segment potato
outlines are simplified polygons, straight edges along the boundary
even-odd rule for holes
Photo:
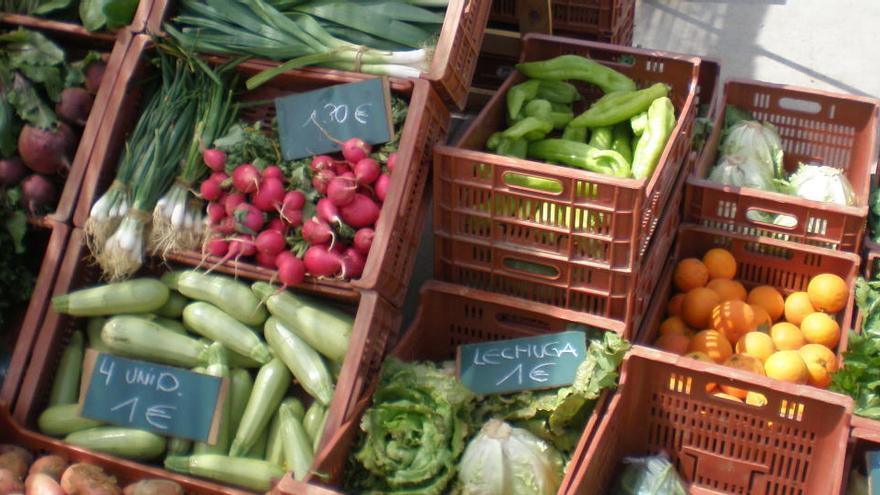
[[[26,475],[28,471],[28,467],[33,460],[33,456],[26,450],[20,447],[8,444],[0,446],[0,469],[9,469],[18,479],[23,479]]]
[[[185,495],[182,487],[174,481],[158,479],[145,479],[129,485],[123,491],[124,495]]]
[[[25,483],[25,493],[28,495],[65,495],[57,481],[48,475],[44,473],[37,472],[29,475]]]
[[[65,470],[61,478],[61,487],[67,495],[121,495],[122,492],[116,483],[115,479],[104,472],[102,468],[94,465],[83,463],[78,463],[70,466]]]
[[[7,469],[0,469],[0,494],[7,494],[24,493],[24,486],[19,478],[11,471]]]
[[[68,466],[67,461],[62,457],[55,455],[48,455],[38,459],[30,466],[29,475],[33,475],[39,473],[45,474],[49,476],[57,482],[59,482],[63,473]]]

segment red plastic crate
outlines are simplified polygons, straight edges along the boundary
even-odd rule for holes
[[[404,361],[439,361],[454,359],[457,347],[463,344],[524,337],[565,330],[570,322],[544,313],[539,309],[524,306],[513,298],[430,280],[422,288],[418,313],[391,354]],[[339,487],[359,430],[361,416],[370,403],[370,397],[377,383],[378,374],[363,374],[359,387],[351,391],[347,420],[317,457],[315,463],[316,473],[309,481],[334,487]],[[586,425],[572,458],[577,460],[586,450],[596,425],[601,416],[608,393],[600,397]],[[558,493],[565,494],[574,473],[570,468],[566,473]],[[601,330],[609,330],[601,320],[591,320],[586,325]]]
[[[429,68],[421,74],[421,79],[429,81],[434,89],[446,102],[459,109],[463,109],[474,72],[488,19],[490,0],[449,0],[443,25],[437,41]],[[162,33],[162,24],[173,18],[177,8],[172,0],[154,0],[156,4],[146,24],[147,32]],[[311,68],[304,71],[328,75],[332,78],[339,74],[346,74],[351,77],[351,73],[329,69]]]
[[[607,35],[613,33],[628,31],[631,39],[632,28],[634,23],[635,0],[551,0],[550,5],[550,12],[552,20],[552,27],[555,34],[565,34],[574,37],[578,35]],[[518,21],[516,9],[516,0],[493,0],[489,20],[496,23],[511,25],[516,25]]]
[[[726,83],[715,112],[712,134],[698,161],[694,174],[687,180],[686,219],[695,223],[748,234],[774,237],[829,248],[858,253],[864,233],[871,179],[870,174],[875,170],[878,152],[878,100],[855,96],[746,80],[731,80]],[[752,112],[757,120],[770,122],[777,127],[783,144],[785,168],[789,172],[796,170],[798,163],[815,161],[844,170],[855,191],[858,202],[857,206],[844,206],[807,200],[794,196],[747,188],[730,187],[706,180],[716,162],[723,129],[724,111],[728,104]],[[784,227],[747,217],[749,211],[786,215],[795,223],[794,227]]]
[[[13,309],[7,320],[7,324],[4,330],[4,340],[9,339],[15,343],[5,377],[0,384],[0,401],[12,407],[16,398],[46,311],[49,302],[49,298],[67,242],[70,230],[67,225],[50,220],[30,226],[25,239],[27,251],[32,257],[36,277],[30,300],[25,308]]]
[[[403,126],[396,165],[385,201],[375,228],[373,244],[362,277],[352,281],[308,278],[298,287],[303,290],[344,300],[357,300],[359,290],[374,290],[397,306],[402,305],[414,265],[429,198],[424,194],[431,161],[430,149],[433,144],[444,139],[449,125],[449,112],[427,82],[419,80],[394,80],[391,86],[393,93],[409,101],[409,110]],[[150,69],[147,62],[151,49],[150,37],[138,36],[133,42],[111,101],[111,106],[97,140],[74,219],[75,226],[83,228],[93,204],[112,182],[127,134],[136,124],[143,102],[139,85]],[[268,99],[271,103],[248,107],[241,115],[245,120],[266,122],[274,116],[274,105],[270,101],[276,97],[339,84],[366,80],[369,76],[352,73],[327,74],[305,71],[284,73],[258,89],[239,95],[239,101],[260,101]],[[230,260],[216,268],[222,272],[269,280],[275,276],[276,271],[259,267],[255,263]],[[168,258],[194,267],[204,263],[200,252],[190,251],[170,254]],[[247,61],[236,68],[245,76],[253,75],[267,66]],[[222,258],[208,257],[205,262],[209,267],[219,262]]]
[[[356,385],[366,376],[373,376],[380,368],[389,339],[393,339],[400,324],[400,314],[397,309],[374,292],[364,291],[355,304],[338,304],[341,309],[355,315],[348,351],[336,383],[333,399],[328,407],[326,424],[321,443],[323,447],[344,421],[347,407],[352,400],[346,395],[357,389]],[[49,304],[32,353],[32,357],[22,384],[14,410],[14,419],[26,428],[36,432],[37,417],[45,408],[61,354],[73,331],[84,324],[86,319],[57,314]],[[73,229],[51,296],[59,295],[96,284],[99,278],[99,270],[88,261],[89,253],[84,241],[82,229]],[[186,476],[178,476],[166,473],[166,477],[186,480],[188,493],[209,494],[234,493],[227,487]],[[112,470],[129,469],[139,470],[139,477],[164,472],[159,468],[110,456],[103,456]],[[153,258],[141,273],[157,275],[179,267]],[[312,400],[303,390],[297,389],[300,398],[306,405]]]
[[[846,307],[834,316],[840,326],[841,334],[837,350],[838,359],[846,348],[847,336],[855,309],[853,297],[855,282],[859,275],[860,258],[853,254],[767,238],[752,237],[689,224],[685,224],[680,227],[673,252],[654,291],[652,303],[636,340],[640,344],[651,345],[655,339],[660,324],[663,320],[668,302],[672,294],[672,279],[675,263],[685,258],[702,258],[703,254],[711,248],[720,247],[731,251],[738,264],[736,278],[748,289],[761,285],[770,285],[777,288],[785,297],[792,292],[806,291],[812,277],[821,273],[833,273],[844,279],[849,289],[849,297]]]
[[[688,492],[695,495],[726,493],[757,495],[781,494],[838,495],[853,402],[847,397],[801,385],[788,384],[711,363],[700,362],[636,345],[624,362],[619,389],[613,398],[584,457],[578,460],[577,473],[569,495],[592,495],[610,492],[622,457],[666,453],[684,479],[693,484]],[[732,385],[762,394],[768,401],[762,407],[713,396],[706,388],[712,383]]]

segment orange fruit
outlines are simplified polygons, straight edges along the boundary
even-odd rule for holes
[[[764,376],[764,366],[760,360],[752,356],[740,354],[734,354],[725,361],[723,365],[730,367],[747,371]],[[721,384],[720,388],[723,392],[741,399],[745,399],[748,392],[747,390]]]
[[[740,402],[741,404],[742,400],[740,398],[721,392],[717,392],[713,394],[713,395],[720,398],[733,401]]]
[[[684,294],[677,294],[669,300],[667,307],[667,313],[671,316],[680,316],[681,314],[682,303],[684,298]]]
[[[834,349],[839,341],[840,335],[840,328],[838,323],[826,313],[817,312],[806,316],[803,320],[800,327],[806,342],[824,345],[830,349]]]
[[[837,371],[837,359],[833,351],[822,345],[818,344],[807,344],[798,351],[805,363],[808,371],[808,383],[815,386],[823,388],[827,388],[831,381],[831,375]]]
[[[782,350],[773,354],[765,361],[764,366],[765,372],[768,377],[791,383],[797,383],[801,384],[806,383],[809,375],[807,367],[803,359],[797,351],[793,350]]]
[[[724,334],[732,344],[738,341],[740,337],[755,329],[756,325],[754,312],[749,305],[741,301],[734,300],[721,303],[713,309],[711,318],[712,328]]]
[[[682,319],[676,316],[671,316],[662,322],[658,330],[660,335],[672,334],[673,333],[683,335],[687,335],[691,332]]]
[[[777,350],[796,350],[803,346],[806,342],[800,328],[790,323],[785,322],[781,322],[774,325],[770,331],[770,336]]]
[[[765,395],[755,392],[749,391],[745,399],[745,403],[748,404],[760,407],[766,405],[768,402]]]
[[[687,352],[699,351],[706,354],[717,363],[722,363],[734,353],[731,344],[723,334],[715,330],[704,330],[694,335],[690,340],[690,345]]]
[[[846,283],[842,278],[836,275],[828,273],[824,273],[816,276],[810,280],[807,291],[812,306],[817,310],[829,313],[835,313],[842,310],[846,305],[849,293]]]
[[[755,330],[758,331],[769,333],[770,329],[773,325],[773,323],[770,316],[764,308],[758,305],[750,304],[750,306],[755,314]]]
[[[749,293],[747,299],[748,303],[760,306],[767,311],[773,321],[777,321],[784,313],[784,300],[781,293],[773,287],[765,285],[753,288]]]
[[[674,282],[677,288],[682,292],[687,292],[699,287],[704,287],[709,280],[709,273],[707,268],[700,259],[692,258],[686,258],[677,264],[674,271]]]
[[[747,292],[743,285],[738,281],[720,278],[716,278],[709,281],[706,287],[713,290],[720,296],[722,301],[734,300],[745,301],[747,296]]]
[[[694,328],[708,328],[714,307],[721,303],[720,298],[715,292],[708,288],[700,287],[692,290],[686,293],[682,303],[682,312],[681,317],[688,325]]]
[[[813,307],[807,292],[793,292],[786,298],[784,308],[785,319],[789,322],[795,325],[800,325],[804,317],[816,311]]]
[[[713,248],[705,253],[702,260],[704,265],[707,267],[710,279],[733,279],[736,274],[737,266],[736,260],[728,250],[721,248]]]
[[[688,352],[691,339],[688,335],[676,334],[668,334],[662,335],[655,341],[654,346],[662,350],[680,355],[682,355]]]
[[[754,331],[743,335],[737,342],[735,346],[735,352],[741,354],[748,355],[756,358],[763,362],[777,350],[771,337],[765,333]]]
[[[698,351],[691,351],[683,356],[689,358],[699,361],[703,362],[716,363],[709,355],[704,352]]]

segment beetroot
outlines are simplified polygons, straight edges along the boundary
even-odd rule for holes
[[[380,201],[384,202],[387,196],[387,192],[390,185],[390,176],[386,174],[381,174],[374,184],[375,194]]]
[[[372,184],[377,180],[381,173],[381,168],[378,162],[371,158],[364,158],[356,163],[353,169],[358,183],[362,185],[368,185]]]
[[[375,235],[374,230],[370,228],[360,228],[355,234],[353,241],[353,247],[366,256],[369,252]]]
[[[262,252],[258,250],[255,256],[255,259],[258,266],[271,270],[276,268],[275,264],[276,254],[271,254]]]
[[[64,89],[61,94],[59,102],[56,104],[55,111],[61,119],[70,124],[81,126],[85,126],[94,101],[92,95],[83,88],[75,87]]]
[[[251,204],[243,203],[236,207],[233,213],[236,224],[236,230],[241,233],[254,235],[262,229],[265,221],[263,212]]]
[[[302,237],[310,245],[330,243],[334,238],[333,230],[325,223],[314,217],[304,222],[302,229]]]
[[[312,180],[312,185],[315,190],[322,195],[326,195],[328,183],[337,175],[333,171],[326,169],[322,169],[313,175]]]
[[[27,125],[23,127],[18,139],[18,150],[23,163],[36,172],[46,174],[54,174],[70,168],[70,156],[75,145],[75,137],[69,126],[62,121],[55,130],[45,130]]]
[[[205,251],[212,256],[220,257],[225,256],[228,252],[230,246],[229,242],[221,238],[215,238],[206,242]]]
[[[359,138],[350,138],[341,145],[343,157],[351,164],[355,164],[369,155],[372,149],[371,146]]]
[[[212,224],[216,224],[222,220],[222,219],[227,217],[225,209],[223,205],[219,203],[210,203],[207,207],[207,212],[209,219]]]
[[[281,282],[284,288],[302,283],[305,277],[305,266],[303,261],[293,255],[284,257],[278,256],[276,262],[278,270],[278,278]]]
[[[357,278],[361,276],[365,267],[366,261],[366,257],[353,247],[349,247],[345,251],[342,258],[343,268],[343,276],[349,278]]]
[[[303,261],[306,271],[314,277],[333,277],[339,274],[342,269],[342,258],[334,252],[328,250],[322,246],[312,246],[306,252],[304,256]]]
[[[343,206],[351,203],[357,190],[357,186],[355,182],[349,178],[337,176],[329,182],[326,191],[327,198],[336,206]]]
[[[334,166],[334,161],[331,156],[323,155],[319,155],[314,157],[310,163],[310,167],[312,171],[316,173],[322,170],[332,170]]]
[[[55,204],[57,194],[55,186],[51,182],[41,175],[33,174],[24,179],[21,183],[21,204],[30,214],[40,214]]]
[[[356,194],[354,200],[349,204],[340,208],[340,213],[343,221],[351,227],[356,228],[368,227],[374,225],[379,218],[380,210],[379,206],[370,198],[362,194]]]
[[[224,197],[223,202],[227,216],[232,216],[236,208],[241,204],[245,203],[246,199],[244,195],[240,193],[236,192],[231,192]]]
[[[223,192],[219,182],[210,179],[203,181],[200,185],[200,194],[203,199],[209,201],[216,201],[222,196]]]
[[[386,164],[386,167],[389,173],[393,172],[398,154],[399,153],[396,152],[389,154]]]
[[[205,149],[202,154],[205,165],[215,172],[224,172],[225,176],[225,170],[226,154],[222,150],[216,149]]]
[[[0,185],[11,186],[18,184],[27,173],[27,170],[22,161],[17,157],[10,157],[12,158],[0,159]]]
[[[274,211],[280,206],[285,195],[284,185],[280,179],[275,177],[268,177],[263,179],[257,192],[253,196],[252,203],[259,209],[266,212]]]
[[[90,64],[85,71],[85,86],[86,90],[93,94],[96,94],[100,86],[106,68],[106,64],[102,61],[97,61]]]
[[[280,231],[274,230],[264,230],[256,237],[256,248],[258,252],[273,255],[273,261],[275,256],[286,248],[286,241]]]
[[[275,178],[283,181],[284,177],[282,169],[276,165],[270,165],[263,170],[262,175],[264,179],[269,178]]]
[[[257,191],[260,179],[260,172],[253,164],[242,164],[235,168],[232,174],[232,179],[234,187],[239,191],[243,193],[252,193]]]

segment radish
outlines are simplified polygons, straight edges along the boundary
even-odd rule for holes
[[[274,260],[274,256],[281,252],[286,247],[286,242],[281,232],[276,230],[264,230],[256,237],[256,248],[258,252],[272,255]]]
[[[60,95],[60,99],[56,105],[55,111],[61,119],[71,124],[81,126],[85,126],[87,120],[93,104],[93,96],[83,88],[75,87],[64,89]]]
[[[288,227],[281,218],[274,218],[269,221],[266,227],[267,230],[274,230],[281,233],[283,235],[287,235]]]
[[[349,204],[340,208],[340,214],[345,223],[354,228],[368,227],[374,225],[379,218],[380,210],[379,206],[369,197],[362,194],[356,194],[354,200]]]
[[[0,185],[11,186],[18,184],[27,173],[27,169],[18,157],[10,157],[12,158],[0,159]]]
[[[226,216],[220,220],[215,229],[218,232],[224,235],[230,235],[236,232],[236,228],[235,219],[231,216]]]
[[[224,184],[230,177],[223,171],[215,171],[210,174],[207,180],[214,180],[224,189],[229,186]]]
[[[353,181],[356,181],[356,177],[353,171],[349,171],[340,175],[343,177],[349,179]]]
[[[393,172],[398,154],[397,152],[392,152],[394,153],[389,154],[386,164],[386,167],[389,173]]]
[[[222,196],[223,192],[220,186],[219,182],[210,179],[203,181],[200,185],[200,194],[203,199],[209,201],[216,201]]]
[[[303,210],[294,210],[285,213],[283,220],[289,227],[300,227],[303,223]]]
[[[258,190],[260,175],[260,171],[253,165],[248,163],[240,165],[234,169],[232,176],[233,186],[239,191],[243,193],[252,193]]]
[[[336,206],[343,206],[352,202],[357,189],[357,184],[352,180],[345,177],[337,176],[328,183],[326,194],[328,199]]]
[[[306,271],[313,276],[318,277],[333,277],[340,273],[342,269],[342,258],[337,254],[328,250],[322,246],[311,246],[305,253],[303,261]]]
[[[353,240],[353,247],[365,256],[369,253],[375,234],[373,229],[369,228],[360,228],[355,234]]]
[[[33,174],[24,179],[21,183],[21,205],[31,214],[39,214],[55,203],[57,194],[55,186],[51,182],[41,175]]]
[[[96,94],[100,86],[107,64],[102,61],[97,61],[90,64],[85,71],[85,87],[91,94]]]
[[[304,194],[300,191],[290,191],[285,194],[283,202],[285,207],[288,208],[298,210],[302,210],[305,204],[306,198]]]
[[[296,226],[300,225],[302,222],[302,211],[306,199],[303,193],[299,191],[291,191],[286,193],[282,202],[281,206],[278,211],[281,218],[288,224]]]
[[[381,173],[381,168],[378,162],[371,158],[364,158],[356,163],[353,168],[358,184],[365,185],[373,184],[377,180]]]
[[[207,208],[207,212],[209,219],[212,224],[217,224],[223,219],[227,217],[226,211],[223,205],[217,202],[208,204]]]
[[[275,211],[282,202],[285,195],[284,185],[280,179],[275,177],[269,177],[263,179],[258,190],[253,196],[252,203],[259,209],[266,212]]]
[[[359,138],[351,138],[344,142],[341,146],[343,156],[350,164],[355,164],[369,155],[371,151],[371,146]]]
[[[256,254],[256,248],[254,238],[250,236],[241,235],[231,241],[231,245],[238,245],[238,249],[241,255],[246,256],[252,256]]]
[[[326,192],[328,184],[336,175],[332,170],[326,169],[322,169],[313,175],[312,180],[312,185],[315,190],[322,195],[326,195]]]
[[[377,180],[374,185],[375,193],[376,197],[381,201],[384,202],[386,198],[388,189],[390,186],[390,176],[387,174],[381,174]]]
[[[263,212],[251,204],[243,203],[235,208],[233,214],[236,224],[236,230],[241,233],[254,235],[261,230],[265,222]]]
[[[206,242],[205,246],[205,250],[209,255],[219,257],[225,256],[228,252],[230,247],[230,243],[224,239],[219,237],[210,240]]]
[[[240,205],[245,203],[246,199],[244,195],[238,192],[232,192],[223,197],[223,202],[227,216],[232,216],[236,208]]]
[[[283,181],[284,177],[283,171],[276,165],[270,165],[265,168],[262,173],[263,179],[270,178],[275,178]]]
[[[335,237],[333,232],[329,225],[321,221],[317,217],[313,217],[303,223],[301,234],[304,240],[310,245],[330,243],[334,241]]]
[[[20,157],[25,164],[35,172],[46,174],[55,174],[62,170],[70,169],[70,155],[75,144],[74,134],[68,125],[62,122],[55,130],[44,130],[26,124],[20,132],[17,145]]]
[[[343,269],[343,276],[349,278],[359,278],[362,274],[364,270],[366,262],[365,256],[353,247],[348,247],[342,257]]]
[[[339,211],[335,204],[327,198],[321,198],[316,205],[316,212],[318,219],[329,224],[335,224],[339,225],[343,223],[342,220],[339,216]]]
[[[205,165],[215,172],[225,172],[226,153],[218,149],[205,149],[202,154]]]
[[[334,161],[331,156],[323,155],[319,155],[314,157],[310,163],[310,167],[312,171],[316,173],[322,170],[332,170],[334,165]]]
[[[292,258],[297,259],[295,255],[290,251],[285,250],[277,254],[275,260],[275,264],[276,268],[282,264],[287,260]]]
[[[333,170],[337,175],[341,175],[353,171],[349,163],[343,160],[338,161],[334,161]]]
[[[262,252],[258,250],[255,257],[256,263],[261,267],[272,270],[276,268],[275,263],[276,254],[269,254]]]
[[[306,268],[303,261],[293,255],[283,257],[279,256],[275,259],[278,270],[278,278],[282,284],[282,291],[289,286],[293,286],[302,283],[305,277]]]

